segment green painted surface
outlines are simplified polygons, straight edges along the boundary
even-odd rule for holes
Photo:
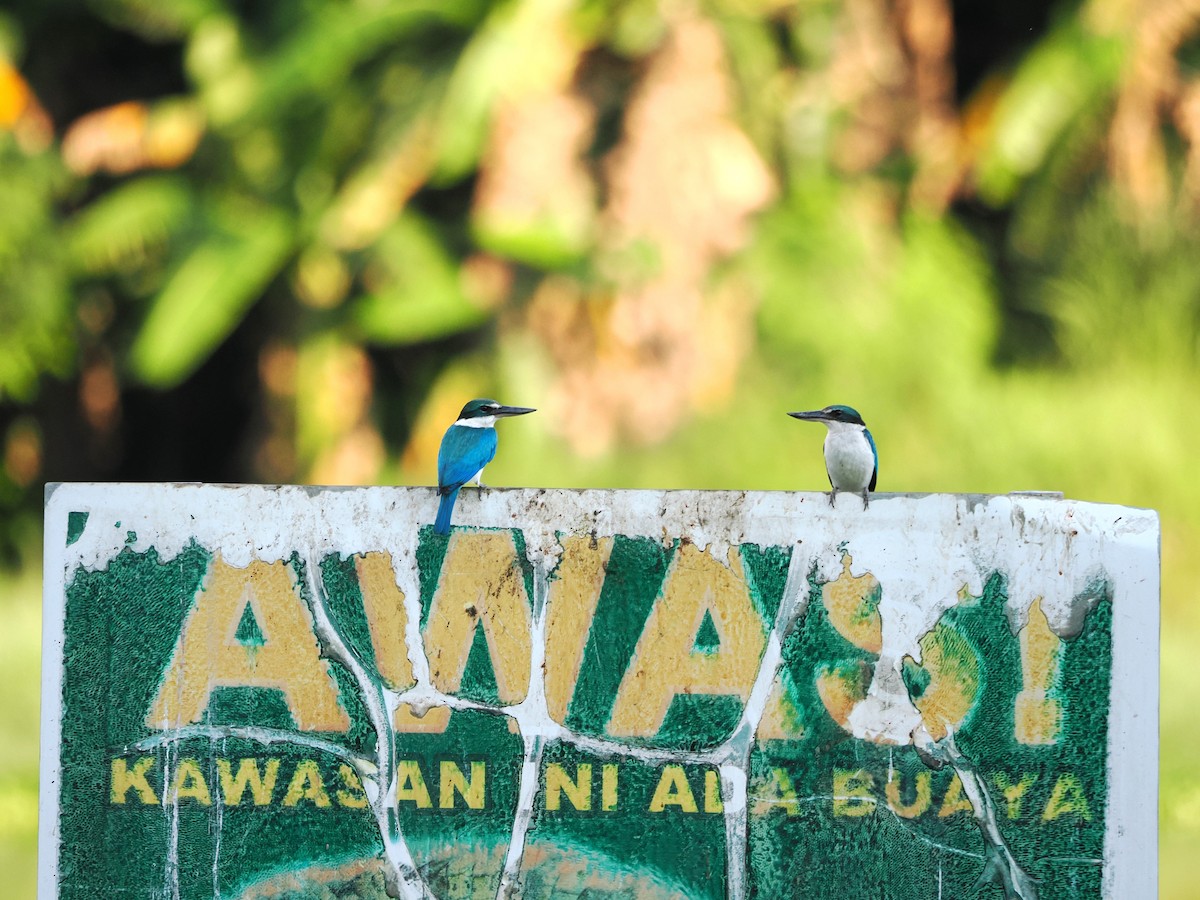
[[[674,550],[649,539],[635,539],[617,536],[614,540],[602,588],[590,630],[579,678],[567,716],[565,725],[582,733],[601,735],[609,718],[618,688],[631,659],[644,624],[658,595]]]
[[[296,701],[282,687],[214,682],[196,726],[228,728],[227,732],[169,739],[146,723],[187,620],[208,597],[201,588],[216,554],[194,544],[171,560],[126,548],[99,571],[78,570],[68,578],[62,753],[60,892],[63,897],[163,897],[177,881],[181,898],[280,896],[384,896],[383,840],[351,757],[373,766],[377,737],[356,681],[322,641],[326,671],[349,727],[316,733],[298,731]],[[758,659],[751,659],[745,683],[673,693],[651,732],[620,736],[609,731],[634,662],[654,678],[731,653],[729,610],[712,606],[684,631],[686,659],[637,659],[656,605],[662,601],[680,545],[618,536],[613,542],[594,612],[580,641],[578,673],[566,700],[566,727],[609,742],[604,752],[552,740],[542,754],[522,882],[525,897],[725,897],[727,882],[726,828],[715,766],[636,757],[637,747],[695,753],[718,745],[735,731]],[[880,587],[866,583],[835,603],[812,574],[810,604],[784,644],[779,717],[790,737],[756,741],[750,751],[747,877],[751,897],[862,897],[1005,896],[995,883],[975,889],[989,852],[955,770],[912,749],[853,738],[838,698],[862,698],[879,657],[870,644],[880,616]],[[949,716],[963,765],[980,774],[998,811],[998,825],[1014,857],[1037,881],[1041,900],[1099,895],[1106,808],[1105,753],[1111,649],[1111,601],[1099,583],[1079,634],[1055,646],[1044,697],[1059,710],[1050,743],[1017,741],[1016,699],[1032,675],[1006,608],[1006,579],[994,572],[980,597],[965,597],[946,611],[922,641],[922,661],[903,660],[903,683],[917,707]],[[518,804],[524,747],[515,720],[496,711],[459,710],[440,721],[432,711],[396,734],[397,823],[423,877],[439,898],[495,896]],[[352,556],[329,556],[319,562],[325,607],[346,648],[370,675],[378,670],[377,649]],[[790,550],[746,545],[738,548],[752,630],[765,642],[784,594]],[[252,674],[280,644],[279,622],[242,601],[229,622],[232,659]],[[457,694],[493,708],[499,705],[498,668],[482,626],[473,628]],[[425,529],[416,552],[422,626],[427,627],[450,542]],[[297,554],[286,563],[296,591],[278,602],[310,602],[304,563]],[[512,543],[527,598],[535,591],[522,537]],[[249,733],[255,727],[278,731],[269,744]]]
[[[239,886],[267,872],[374,852],[378,837],[373,822],[359,810],[341,807],[335,800],[325,809],[306,799],[285,806],[286,790],[298,766],[315,764],[324,785],[339,785],[337,758],[283,742],[269,745],[236,738],[186,739],[145,752],[126,748],[155,734],[143,721],[211,556],[195,545],[173,560],[162,564],[153,550],[141,555],[125,550],[100,572],[78,571],[69,586],[65,651],[60,886],[61,897],[162,896],[175,868],[183,899],[236,895]],[[291,730],[295,726],[277,691],[228,687],[214,691],[206,713],[205,724],[265,726]],[[268,802],[260,806],[244,795],[240,806],[220,802],[220,762],[228,762],[234,771],[247,759],[264,775],[270,760],[278,760],[278,774]],[[112,764],[117,759],[134,768],[140,759],[151,759],[144,776],[157,802],[145,803],[130,789],[123,804],[111,802]],[[184,778],[178,805],[161,805],[162,793],[180,771],[180,760],[194,760],[211,800],[207,804],[187,793],[199,784]],[[365,750],[367,735],[352,690],[341,692],[355,726],[337,739],[350,749]],[[345,672],[334,670],[339,684],[348,684]]]
[[[82,534],[86,526],[89,516],[89,512],[77,511],[73,511],[68,514],[67,525],[67,537],[66,542],[68,546],[76,542]]]
[[[711,654],[720,650],[721,641],[710,612],[706,611],[700,627],[697,633],[693,647],[695,651]]]
[[[545,792],[536,806],[535,843],[561,863],[568,861],[573,848],[586,848],[605,857],[605,865],[617,872],[642,872],[662,891],[690,897],[723,898],[725,843],[723,817],[718,814],[704,813],[705,768],[696,766],[682,766],[686,787],[662,764],[649,764],[625,757],[605,757],[579,752],[559,744],[544,756],[542,783],[547,784],[546,768],[557,765],[578,782],[580,766],[591,766],[590,809],[578,810],[566,796],[559,795],[557,810],[548,810]],[[615,807],[609,811],[603,808],[603,766],[615,766]],[[668,785],[661,810],[652,811],[656,790],[666,777]]]
[[[262,631],[256,618],[251,604],[247,601],[234,636],[236,642],[247,647],[259,647],[264,645],[265,641]]]
[[[949,766],[933,769],[910,747],[891,747],[854,739],[827,713],[816,686],[818,677],[832,671],[862,685],[877,657],[849,642],[832,627],[826,607],[816,598],[785,648],[786,667],[791,672],[808,729],[802,741],[762,743],[752,753],[752,780],[762,801],[751,821],[749,852],[753,885],[763,896],[836,896],[842,898],[961,896],[1006,896],[998,885],[972,890],[983,869],[986,850],[977,823],[951,784],[958,778]],[[1079,635],[1064,644],[1057,694],[1064,699],[1062,730],[1055,744],[1028,747],[1014,739],[1014,697],[1023,687],[1019,643],[1005,615],[1005,579],[994,574],[980,598],[971,598],[947,611],[938,624],[954,634],[949,646],[978,660],[985,674],[967,716],[954,733],[959,750],[978,767],[997,805],[999,826],[1015,857],[1037,881],[1041,899],[1099,896],[1104,837],[1106,733],[1111,642],[1111,602],[1101,596]],[[914,700],[931,684],[928,672],[908,660],[904,679]],[[897,784],[895,801],[888,800],[888,782]]]

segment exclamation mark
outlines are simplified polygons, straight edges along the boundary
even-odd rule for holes
[[[1030,606],[1027,624],[1019,633],[1023,689],[1016,697],[1014,712],[1014,728],[1016,742],[1027,745],[1049,745],[1057,742],[1062,726],[1062,705],[1060,700],[1048,694],[1057,686],[1061,658],[1062,642],[1051,630],[1039,598]]]

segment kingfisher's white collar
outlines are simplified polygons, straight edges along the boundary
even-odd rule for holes
[[[497,417],[489,415],[487,416],[468,418],[461,418],[454,423],[457,426],[472,428],[488,428],[493,427]]]

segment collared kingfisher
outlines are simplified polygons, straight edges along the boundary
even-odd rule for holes
[[[528,414],[536,410],[532,408],[504,406],[491,399],[474,399],[464,406],[457,420],[448,428],[441,442],[438,458],[438,492],[440,500],[434,528],[435,534],[449,534],[452,511],[460,488],[468,482],[475,481],[480,488],[484,487],[481,478],[484,467],[494,458],[497,448],[497,437],[494,427],[497,418]]]
[[[829,428],[824,443],[824,455],[827,473],[831,485],[830,504],[834,505],[837,492],[845,490],[861,494],[865,510],[868,505],[868,492],[875,491],[878,468],[878,455],[875,443],[860,414],[853,408],[843,405],[832,405],[823,409],[788,413],[792,417],[803,420],[821,422]]]

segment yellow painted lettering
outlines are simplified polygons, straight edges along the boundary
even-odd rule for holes
[[[993,782],[1001,792],[1006,802],[1007,817],[1011,820],[1019,817],[1024,796],[1037,779],[1037,773],[1026,773],[1018,782],[1012,783],[1005,772],[996,772],[993,776]]]
[[[1016,695],[1014,711],[1015,738],[1020,743],[1028,745],[1049,745],[1057,742],[1062,724],[1062,701],[1050,695],[1057,682],[1063,643],[1050,628],[1039,598],[1030,607],[1026,624],[1019,633],[1023,690]]]
[[[761,741],[770,740],[798,741],[804,738],[806,732],[801,708],[797,705],[787,685],[791,677],[786,674],[786,668],[782,668],[772,687],[756,732],[756,738]]]
[[[617,693],[607,731],[617,737],[652,737],[658,732],[674,698],[679,694],[732,695],[746,702],[765,645],[766,629],[752,603],[737,548],[730,549],[728,566],[688,542],[677,550],[662,593],[653,607]],[[713,653],[695,649],[695,642],[706,615],[710,616],[721,642]]]
[[[289,784],[287,792],[282,802],[283,806],[296,806],[302,799],[310,801],[320,808],[330,807],[331,802],[323,784],[323,780],[318,766],[315,760],[305,760],[298,763]]]
[[[881,652],[883,640],[881,615],[878,610],[878,593],[880,585],[877,579],[869,572],[861,576],[852,576],[851,569],[853,559],[850,554],[842,554],[842,571],[837,579],[825,583],[822,587],[822,601],[828,613],[829,622],[839,634],[856,647],[877,655]]]
[[[865,769],[851,770],[833,769],[832,803],[834,815],[852,817],[859,817],[868,815],[874,811],[877,800],[870,794],[874,784],[874,776]]]
[[[1092,816],[1089,804],[1079,779],[1074,774],[1064,773],[1057,780],[1042,816],[1042,822],[1051,822],[1064,815],[1073,815],[1085,821],[1091,821]]]
[[[404,595],[397,585],[391,554],[386,552],[373,552],[354,557],[356,570],[379,674],[392,690],[401,691],[415,684],[411,662],[408,657],[406,639],[407,616]]]
[[[649,812],[660,813],[669,805],[678,806],[684,813],[696,813],[698,809],[693,793],[682,766],[678,765],[666,765],[663,770],[649,806]]]
[[[909,803],[903,803],[901,797],[900,774],[895,772],[887,783],[885,791],[888,805],[896,814],[904,818],[917,818],[926,812],[930,807],[932,802],[931,789],[931,773],[927,771],[919,771],[915,777],[915,798]]]
[[[935,627],[920,638],[921,668],[930,676],[927,685],[914,702],[930,735],[936,740],[944,740],[950,728],[956,730],[970,712],[981,690],[982,662],[971,643],[955,627],[939,621]]]
[[[720,778],[717,770],[705,770],[704,813],[720,813],[724,811],[720,788]]]
[[[483,761],[472,761],[470,765],[471,773],[470,780],[454,761],[442,760],[440,766],[439,808],[450,809],[455,808],[455,793],[460,793],[469,809],[482,809],[485,803],[486,765]]]
[[[419,809],[427,809],[432,807],[432,801],[420,768],[416,760],[400,760],[397,764],[397,784],[396,795],[397,803],[406,801],[414,802]]]
[[[552,811],[560,809],[561,795],[564,791],[575,810],[590,810],[591,804],[592,765],[583,762],[577,766],[576,779],[572,780],[566,773],[561,764],[551,762],[546,768],[546,809]]]
[[[944,797],[938,813],[938,818],[945,818],[960,812],[974,813],[974,808],[965,794],[961,780],[956,773],[952,779]]]
[[[207,806],[211,805],[211,795],[207,784],[199,765],[195,759],[185,758],[179,761],[173,778],[168,796],[174,802],[184,798],[190,798],[195,800],[201,805]]]
[[[124,805],[128,794],[132,788],[142,805],[157,805],[159,801],[146,778],[146,773],[154,762],[153,757],[141,757],[134,764],[132,769],[128,768],[126,760],[121,758],[114,758],[111,763],[110,803]]]
[[[773,767],[768,778],[759,785],[753,793],[753,806],[752,810],[755,815],[763,815],[777,808],[783,808],[789,817],[797,815],[800,810],[799,799],[787,771],[780,767]]]
[[[602,807],[603,811],[611,811],[616,809],[618,800],[618,765],[614,763],[603,764],[601,789]]]
[[[517,704],[525,698],[530,676],[531,642],[531,613],[523,574],[510,532],[455,532],[451,535],[426,624],[425,643],[433,686],[451,695],[459,689],[477,628],[483,628],[501,704]],[[437,706],[418,718],[405,703],[397,708],[394,721],[397,731],[439,733],[446,729],[451,710]]]
[[[256,560],[245,568],[232,568],[218,554],[213,560],[184,623],[160,687],[144,720],[147,727],[160,731],[202,721],[212,690],[219,687],[251,687],[281,690],[297,729],[305,731],[346,732],[351,724],[339,701],[338,691],[326,661],[322,660],[310,613],[301,596],[293,569],[281,560],[272,564]],[[262,634],[261,644],[246,647],[235,638],[247,606]]]
[[[842,554],[842,571],[838,578],[823,584],[821,596],[830,623],[838,633],[855,646],[877,656],[882,648],[882,621],[878,609],[880,584],[870,572],[855,577],[851,571],[853,560],[850,554]],[[864,661],[855,667],[827,666],[818,670],[816,677],[817,693],[831,718],[842,728],[849,731],[849,715],[856,705],[865,698],[873,664]]]
[[[816,678],[817,693],[830,717],[843,729],[850,731],[849,717],[855,706],[866,697],[867,688],[871,681],[873,663],[869,664],[864,660],[853,663],[823,664],[817,669]]]
[[[344,763],[339,766],[339,776],[343,786],[337,790],[336,795],[339,805],[346,808],[366,808],[368,800],[357,772],[349,765]]]
[[[258,760],[254,758],[244,758],[240,760],[236,774],[233,773],[230,761],[226,759],[217,759],[217,765],[222,797],[225,804],[231,806],[240,806],[245,792],[249,788],[255,806],[270,805],[280,766],[280,760],[276,758],[266,759],[265,774],[260,773]]]
[[[547,705],[551,718],[560,723],[565,721],[569,702],[579,675],[586,645],[599,599],[613,542],[612,538],[593,539],[589,536],[568,536],[562,540],[563,553],[554,578],[549,585],[545,673],[545,688]]]

